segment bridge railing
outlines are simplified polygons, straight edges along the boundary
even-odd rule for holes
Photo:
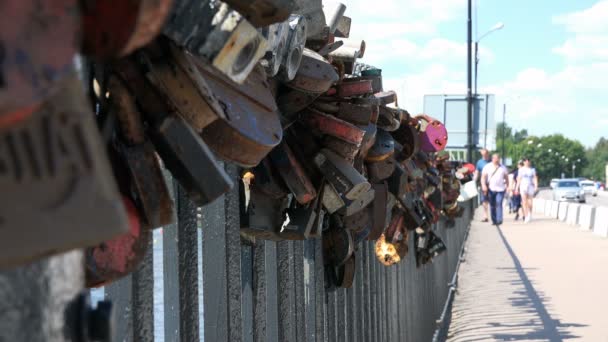
[[[472,201],[463,204],[466,212],[449,228],[443,220],[433,227],[449,249],[430,263],[417,269],[412,245],[406,259],[396,266],[386,268],[376,260],[373,242],[363,243],[356,253],[357,272],[352,289],[326,290],[320,240],[272,242],[262,241],[253,244],[240,240],[239,227],[238,193],[233,191],[201,210],[197,220],[197,209],[187,199],[184,193],[175,188],[178,224],[155,232],[154,244],[140,268],[133,274],[103,289],[93,291],[94,300],[104,296],[113,301],[117,318],[114,331],[115,341],[322,341],[431,341],[448,294],[449,287],[472,215]]]

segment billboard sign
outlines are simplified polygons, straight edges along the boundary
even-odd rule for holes
[[[448,131],[448,141],[447,150],[452,151],[466,151],[467,141],[467,104],[466,95],[424,95],[424,113],[438,119],[444,123]],[[494,116],[495,96],[488,94],[478,94],[474,101],[473,124],[473,141],[478,149],[485,148],[492,150],[496,150],[496,124]]]

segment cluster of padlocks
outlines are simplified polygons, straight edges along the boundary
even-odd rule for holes
[[[322,238],[327,275],[334,287],[350,287],[354,278],[356,246],[365,240],[375,240],[378,260],[389,267],[403,259],[412,245],[418,266],[426,263],[447,248],[431,228],[443,215],[449,221],[462,214],[458,199],[463,171],[460,163],[449,161],[446,153],[447,133],[443,123],[426,115],[415,116],[398,107],[396,92],[383,89],[381,70],[357,62],[365,53],[365,41],[349,39],[351,21],[343,4],[324,4],[319,0],[242,0],[210,1],[174,0],[100,1],[53,0],[49,1],[5,1],[0,3],[0,183],[0,267],[10,267],[73,248],[86,247],[87,285],[97,287],[131,272],[146,252],[152,229],[173,223],[173,202],[162,174],[165,167],[197,206],[204,206],[236,186],[241,189],[241,232],[244,239],[295,240]],[[240,166],[239,178],[231,177],[220,161]]]

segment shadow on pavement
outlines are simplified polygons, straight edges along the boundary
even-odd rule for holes
[[[582,324],[568,324],[552,318],[544,304],[549,299],[536,291],[532,283],[529,279],[519,259],[504,236],[500,227],[496,227],[498,233],[513,262],[514,266],[513,271],[516,272],[521,282],[517,281],[516,283],[523,285],[524,290],[516,292],[517,297],[509,298],[513,306],[529,308],[528,312],[535,313],[540,319],[540,325],[533,321],[525,325],[519,324],[511,325],[503,321],[491,324],[498,327],[506,328],[514,333],[496,333],[492,336],[497,340],[501,341],[506,340],[510,341],[525,340],[547,340],[555,342],[578,337],[569,332],[567,328],[572,327],[582,327],[587,326]],[[532,331],[527,331],[524,333],[517,333],[517,331],[527,330],[534,325],[538,326]],[[518,327],[523,328],[528,329],[518,329]]]

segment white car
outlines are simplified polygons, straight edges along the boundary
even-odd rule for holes
[[[596,196],[598,195],[598,191],[595,182],[587,180],[583,181],[581,181],[580,184],[581,186],[585,192],[585,194],[589,194],[595,197]]]
[[[553,189],[554,189],[556,185],[559,181],[560,180],[555,178],[551,180],[550,183],[550,188]]]

